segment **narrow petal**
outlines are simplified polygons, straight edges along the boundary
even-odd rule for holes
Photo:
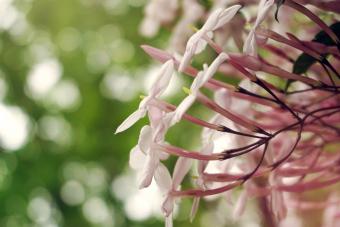
[[[192,58],[196,53],[197,55],[197,49],[199,41],[201,40],[205,33],[201,30],[199,30],[191,36],[187,43],[185,52],[183,57],[180,63],[178,70],[179,72],[183,72],[188,65],[189,65]]]
[[[146,114],[146,110],[144,109],[138,109],[138,110],[132,113],[129,117],[125,119],[121,125],[117,128],[115,134],[119,133],[123,131],[124,131],[129,128],[136,123],[139,119],[143,118]]]
[[[191,223],[194,219],[197,213],[199,207],[200,197],[194,197],[192,206],[190,214],[190,221]]]
[[[192,105],[195,102],[196,96],[191,94],[192,95],[188,95],[179,105],[175,111],[176,112],[168,113],[172,115],[171,124],[172,125],[173,125],[180,121],[182,117],[185,113]]]
[[[172,184],[172,180],[169,172],[167,168],[161,163],[160,162],[156,170],[155,175],[155,180],[159,188],[162,193],[162,194],[166,194],[171,188]]]
[[[159,160],[157,156],[154,151],[150,150],[149,155],[147,155],[147,157],[143,170],[140,181],[139,188],[141,189],[147,187],[151,184],[152,180],[152,179],[159,164]]]
[[[241,5],[234,5],[222,11],[219,16],[217,24],[214,26],[213,30],[215,30],[221,27],[230,21],[235,15],[242,7]]]
[[[179,157],[175,165],[173,173],[173,182],[172,186],[174,190],[176,190],[183,180],[185,176],[189,171],[191,167],[192,163],[192,159],[181,157]]]
[[[162,210],[165,216],[168,217],[172,214],[174,206],[174,198],[171,196],[167,196],[162,205]]]
[[[171,79],[174,72],[174,63],[172,59],[170,59],[163,64],[159,72],[154,83],[151,87],[150,92],[150,96],[155,97],[159,97],[166,89],[169,85]]]

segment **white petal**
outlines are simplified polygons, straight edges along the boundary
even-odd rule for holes
[[[195,54],[199,43],[205,33],[203,31],[199,30],[190,37],[187,43],[185,52],[183,57],[180,63],[178,70],[179,72],[183,72],[185,69],[190,63],[192,58]]]
[[[183,180],[185,176],[189,171],[191,167],[192,163],[192,159],[181,157],[179,157],[176,162],[173,173],[173,182],[172,186],[174,190],[176,190]]]
[[[195,55],[199,54],[200,53],[205,49],[207,45],[207,41],[202,37],[202,38],[198,40],[196,44]],[[213,37],[213,32],[207,32],[206,31],[205,36],[207,36],[207,38],[212,39]]]
[[[174,72],[174,63],[172,59],[169,60],[163,64],[158,74],[154,83],[151,87],[150,92],[150,96],[155,97],[159,97],[166,89],[169,85],[171,79]]]
[[[169,172],[165,166],[161,163],[160,162],[156,170],[155,175],[155,180],[159,188],[163,195],[164,194],[165,194],[171,189],[172,185],[172,180]]]
[[[171,196],[167,196],[165,200],[162,205],[162,210],[165,216],[167,217],[172,214],[174,206],[174,198]]]
[[[179,105],[176,109],[172,117],[171,124],[172,125],[179,122],[185,113],[192,105],[195,101],[196,100],[196,96],[192,94],[190,95],[188,95]]]
[[[215,30],[221,27],[227,23],[232,19],[242,6],[240,5],[234,5],[224,10],[220,13],[219,18],[217,23],[214,27],[213,30]]]
[[[210,15],[203,26],[202,26],[201,30],[208,31],[213,31],[214,29],[214,28],[218,23],[219,18],[223,11],[223,9],[221,8],[219,8],[217,9],[210,14]]]
[[[138,145],[142,152],[146,154],[147,154],[152,142],[152,128],[150,126],[146,125],[141,130],[138,142]]]
[[[148,156],[147,154],[147,158],[145,163],[140,181],[139,188],[141,189],[147,187],[151,184],[152,180],[152,179],[159,164],[159,160],[156,154],[151,149]]]
[[[202,85],[207,82],[210,78],[212,78],[222,63],[226,61],[228,59],[228,55],[225,53],[220,53],[217,58],[212,62],[204,74],[203,80],[202,83],[203,83]]]
[[[129,164],[132,169],[138,170],[142,169],[144,165],[146,160],[146,156],[139,148],[139,146],[136,146],[131,150],[130,155]]]
[[[249,55],[256,56],[256,47],[255,36],[255,32],[252,28],[249,33],[245,41],[243,48],[243,52]]]
[[[138,109],[138,110],[132,113],[129,117],[125,119],[121,125],[117,128],[115,134],[119,133],[123,131],[124,131],[129,128],[136,123],[139,119],[143,118],[146,114],[146,110],[144,109]]]
[[[200,197],[194,197],[194,198],[191,211],[190,214],[190,221],[191,223],[194,219],[197,213],[199,207]]]

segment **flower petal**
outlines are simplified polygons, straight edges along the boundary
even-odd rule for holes
[[[167,115],[171,117],[171,125],[173,125],[179,122],[185,113],[192,105],[195,102],[196,96],[192,94],[190,95],[189,95],[183,100],[182,101],[178,106],[175,111],[176,112],[171,112]]]
[[[190,214],[190,221],[191,223],[194,219],[197,213],[199,207],[200,197],[194,197],[192,206]]]
[[[155,180],[159,188],[162,193],[162,194],[166,194],[171,189],[172,185],[172,180],[169,172],[167,168],[161,163],[160,162],[156,170],[155,175]]]
[[[138,142],[138,145],[141,150],[144,154],[147,154],[151,144],[152,140],[152,129],[149,125],[145,125],[141,130]]]
[[[159,160],[156,153],[152,150],[149,150],[149,155],[147,155],[147,157],[143,170],[140,181],[139,188],[141,189],[147,187],[151,184],[153,176],[154,176],[156,170],[159,165]]]
[[[115,134],[119,133],[123,131],[124,131],[129,128],[136,123],[139,119],[143,118],[146,114],[146,110],[144,109],[139,109],[134,112],[128,117],[126,118],[116,130]]]
[[[132,169],[138,170],[142,169],[146,160],[146,156],[140,149],[138,145],[131,150],[130,155],[129,164]]]
[[[174,206],[174,198],[171,196],[167,196],[165,200],[162,205],[162,210],[165,216],[168,217],[172,214]]]
[[[174,72],[174,63],[172,59],[170,59],[163,64],[157,76],[155,81],[151,87],[149,95],[152,97],[159,97],[166,89],[169,85],[171,79]]]
[[[215,30],[221,27],[230,21],[235,15],[242,7],[241,5],[234,5],[222,11],[219,15],[218,21],[217,22],[213,29],[214,30]]]
[[[175,191],[176,190],[183,180],[185,176],[189,171],[191,167],[192,163],[192,159],[181,157],[179,157],[175,165],[173,173],[173,180],[172,187]]]

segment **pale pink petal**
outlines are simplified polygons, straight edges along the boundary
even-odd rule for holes
[[[169,85],[171,78],[174,72],[174,63],[172,59],[170,59],[163,64],[158,74],[154,83],[151,87],[149,95],[153,97],[159,97],[166,89]]]
[[[131,150],[130,155],[129,164],[132,169],[138,170],[142,169],[146,160],[146,156],[140,149],[138,145]]]
[[[183,180],[185,176],[189,171],[191,167],[192,163],[192,159],[181,157],[179,157],[175,165],[173,173],[173,180],[172,187],[175,191],[176,190]]]
[[[166,194],[171,189],[172,185],[172,181],[171,176],[167,168],[161,163],[160,162],[155,172],[155,181],[157,184],[162,194]]]
[[[220,53],[216,59],[215,57],[215,59],[205,71],[202,83],[203,83],[202,86],[211,78],[212,78],[222,63],[226,61],[229,58],[227,54],[225,53]]]
[[[119,133],[126,130],[136,123],[139,119],[143,118],[146,114],[146,110],[144,109],[139,109],[134,112],[127,118],[121,124],[116,130],[115,134]]]
[[[246,203],[248,198],[247,191],[245,190],[243,190],[240,195],[234,207],[233,214],[233,218],[234,220],[238,220],[244,212],[245,211]]]
[[[191,223],[194,219],[197,213],[199,207],[200,197],[194,197],[192,206],[190,214],[190,221]]]
[[[198,40],[196,44],[196,48],[194,54],[196,54],[196,55],[200,53],[206,48],[207,44],[208,44],[206,40],[202,37],[202,38]],[[207,32],[205,35],[208,37],[206,38],[212,39],[213,35],[213,32]]]
[[[256,56],[256,43],[255,32],[256,30],[265,19],[268,15],[269,11],[274,3],[274,0],[261,0],[259,4],[257,17],[254,25],[250,31],[246,39],[243,50],[244,53],[254,56]]]
[[[149,149],[150,149],[150,145],[152,141],[152,128],[150,126],[146,125],[141,130],[138,142],[138,145],[141,150],[144,154],[147,154]]]
[[[147,187],[151,184],[153,176],[154,176],[156,170],[159,165],[159,160],[156,153],[152,150],[149,150],[149,155],[147,155],[147,158],[143,168],[142,174],[140,179],[139,188],[141,189]]]
[[[218,8],[210,14],[210,15],[203,26],[202,26],[201,30],[208,31],[213,31],[217,24],[218,24],[221,13],[222,15],[223,10],[222,8]]]
[[[175,112],[170,113],[168,114],[172,114],[171,126],[172,125],[173,125],[180,121],[182,117],[185,113],[192,105],[195,102],[196,96],[191,94],[192,95],[189,95],[180,103]]]
[[[213,30],[215,30],[221,27],[230,21],[235,15],[242,7],[241,5],[234,5],[222,11],[219,15],[218,21],[216,25],[214,26]]]
[[[256,56],[256,45],[255,36],[255,32],[252,28],[249,33],[245,41],[243,48],[243,52],[250,55],[255,56]]]
[[[167,196],[162,205],[162,210],[165,216],[167,217],[171,215],[173,211],[174,205],[174,198],[171,196]]]
[[[190,37],[187,43],[185,52],[183,57],[180,63],[178,70],[179,72],[183,72],[185,69],[190,63],[192,58],[195,54],[196,53],[199,41],[201,40],[205,33],[201,30],[199,30]]]

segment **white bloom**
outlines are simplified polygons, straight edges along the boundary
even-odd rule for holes
[[[205,64],[203,71],[200,71],[197,75],[192,84],[190,88],[190,93],[179,105],[174,112],[168,113],[172,117],[171,121],[171,125],[172,125],[180,121],[182,117],[185,113],[192,105],[196,99],[199,92],[199,90],[209,79],[213,77],[213,76],[216,72],[221,64],[227,59],[228,59],[228,55],[224,53],[221,53],[212,63],[208,68]]]
[[[219,8],[212,13],[209,17],[206,22],[201,29],[191,36],[187,43],[185,52],[179,67],[179,71],[184,71],[187,66],[190,62],[192,57],[196,54],[200,53],[204,49],[206,45],[205,36],[212,39],[212,32],[231,20],[235,15],[241,7],[240,5],[235,5],[225,9]]]
[[[119,133],[126,130],[127,129],[137,122],[137,121],[145,116],[149,108],[148,106],[150,102],[151,101],[155,98],[157,98],[165,91],[168,86],[174,71],[174,64],[173,60],[169,60],[163,64],[157,76],[157,78],[151,88],[147,97],[144,98],[141,102],[138,109],[129,116],[117,129],[115,133]]]
[[[192,160],[184,157],[179,157],[176,162],[172,179],[169,172],[163,164],[157,170],[155,175],[155,179],[161,191],[165,197],[162,207],[162,210],[166,218],[166,227],[172,227],[172,214],[174,206],[175,198],[169,194],[173,191],[178,189],[185,176],[190,170],[192,164]]]
[[[258,7],[258,12],[256,20],[254,25],[250,31],[248,35],[244,44],[243,51],[245,53],[254,56],[256,56],[256,37],[255,32],[256,30],[265,19],[268,15],[269,11],[274,3],[274,0],[261,0]]]

